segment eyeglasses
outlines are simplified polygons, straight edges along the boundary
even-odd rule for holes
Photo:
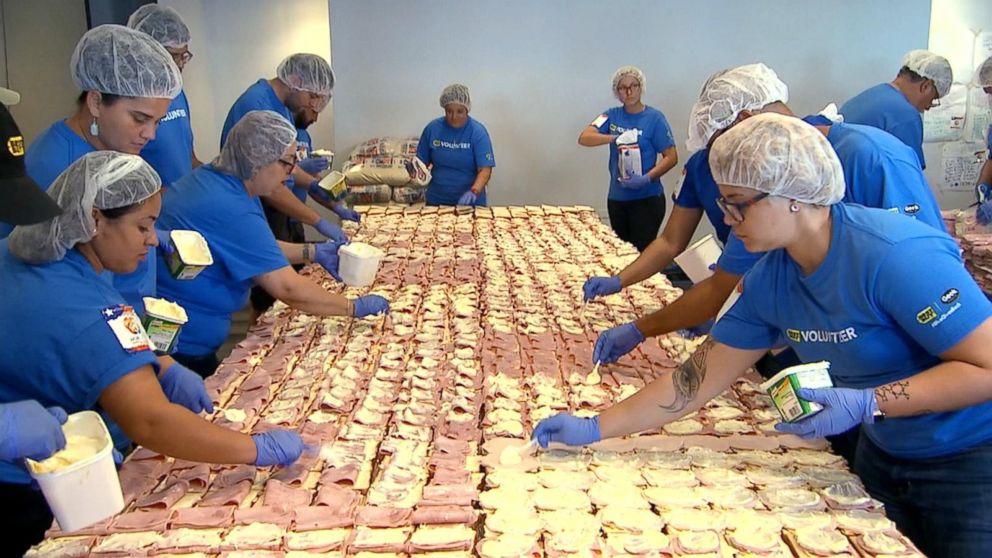
[[[292,172],[297,165],[300,158],[298,154],[294,153],[292,160],[288,161],[284,159],[278,159],[278,162],[284,166],[288,172]]]
[[[635,83],[628,86],[618,86],[617,89],[618,92],[631,93],[640,89],[641,85],[637,83]]]
[[[181,67],[188,63],[193,57],[193,53],[188,50],[181,52],[175,52],[169,51],[169,53],[176,64],[176,65]]]
[[[770,193],[761,193],[748,200],[741,202],[730,202],[724,196],[718,197],[716,201],[721,210],[732,220],[738,224],[743,223],[745,217],[744,213],[747,208],[770,196]]]
[[[926,80],[933,90],[933,95],[934,95],[929,108],[933,108],[941,106],[941,103],[939,98],[940,94],[933,80]]]

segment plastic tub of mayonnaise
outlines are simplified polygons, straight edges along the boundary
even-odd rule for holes
[[[76,531],[120,512],[124,506],[122,491],[112,455],[113,446],[108,430],[98,413],[91,411],[83,411],[70,415],[62,427],[67,443],[65,448],[42,462],[26,459],[29,473],[39,484],[61,530],[65,532]]]
[[[825,361],[803,364],[786,368],[765,382],[761,384],[761,388],[767,392],[785,422],[794,422],[808,417],[822,410],[822,405],[799,398],[797,391],[801,388],[813,389],[834,387],[829,372],[830,363]]]
[[[713,269],[722,254],[722,249],[710,233],[698,241],[689,246],[686,250],[674,258],[675,262],[679,265],[693,283],[699,283],[713,274]]]
[[[173,248],[173,252],[169,260],[170,272],[174,278],[186,280],[195,278],[204,268],[213,264],[213,259],[208,244],[202,235],[196,231],[184,230],[173,230],[170,234],[170,240]]]
[[[339,171],[335,170],[329,173],[318,182],[318,185],[329,194],[332,199],[342,199],[347,192],[347,185],[345,181],[345,175]]]
[[[181,327],[188,321],[188,317],[183,307],[173,302],[161,298],[144,297],[145,314],[142,320],[143,325],[156,353],[161,354],[169,354],[176,345]]]
[[[355,287],[361,287],[371,285],[378,271],[384,252],[380,249],[364,243],[353,242],[339,248],[339,273],[343,281],[347,285]]]

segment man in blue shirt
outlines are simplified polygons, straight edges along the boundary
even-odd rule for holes
[[[992,201],[992,124],[987,131],[987,159],[982,167],[976,188],[978,195],[978,200],[986,210],[978,212],[983,225],[992,222],[992,212],[986,202]],[[990,108],[992,108],[992,57],[988,57],[982,64],[976,73],[976,83],[981,87],[987,95]]]
[[[166,114],[159,122],[155,138],[147,143],[140,154],[161,176],[163,187],[167,187],[202,164],[195,156],[189,103],[183,90],[172,101]],[[148,34],[157,41],[169,52],[181,72],[194,55],[189,51],[190,31],[178,13],[172,8],[153,3],[142,6],[131,15],[127,23],[129,27]]]
[[[891,133],[916,152],[921,168],[926,167],[923,149],[923,130],[922,113],[939,104],[938,100],[949,92],[953,79],[952,69],[947,59],[926,50],[916,50],[908,52],[896,77],[892,82],[876,85],[848,100],[840,109],[845,122],[872,126]]]

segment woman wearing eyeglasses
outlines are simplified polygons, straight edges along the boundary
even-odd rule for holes
[[[609,164],[610,182],[607,205],[611,226],[618,237],[634,245],[642,253],[656,237],[665,215],[666,205],[660,178],[678,163],[678,155],[670,127],[663,113],[643,103],[642,98],[646,85],[644,73],[634,66],[623,66],[616,71],[612,80],[613,93],[623,105],[608,109],[593,120],[581,133],[578,139],[580,145],[590,147],[610,145]]]
[[[251,286],[257,285],[288,305],[315,315],[341,315],[358,317],[389,312],[388,302],[382,297],[369,295],[350,300],[327,291],[311,280],[298,275],[291,265],[315,262],[337,276],[339,240],[319,244],[291,243],[275,240],[258,198],[285,186],[296,166],[296,129],[281,115],[271,111],[250,111],[232,128],[218,157],[209,164],[201,166],[166,190],[159,222],[166,228],[196,230],[205,236],[215,261],[192,280],[177,280],[170,275],[164,261],[159,262],[159,293],[183,306],[189,316],[189,322],[184,326],[174,358],[203,376],[211,375],[218,364],[216,352],[227,338],[232,314],[246,306]]]
[[[660,377],[636,394],[588,420],[561,413],[540,423],[533,433],[538,442],[578,445],[658,427],[688,415],[725,390],[771,347],[784,338],[804,362],[830,361],[835,388],[800,390],[800,397],[823,405],[821,412],[792,424],[779,423],[776,429],[806,437],[822,437],[860,426],[862,431],[854,467],[873,497],[885,503],[886,514],[930,557],[986,557],[992,549],[992,356],[992,305],[963,266],[956,243],[945,232],[888,211],[840,202],[845,192],[844,174],[833,148],[821,132],[796,118],[767,113],[742,121],[713,142],[709,160],[733,231],[752,252],[768,252],[743,279],[740,297],[717,322],[710,339],[674,373]]]

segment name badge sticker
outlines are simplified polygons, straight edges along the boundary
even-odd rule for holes
[[[130,353],[134,353],[150,349],[150,340],[132,306],[121,304],[103,309],[101,313],[123,349]]]

